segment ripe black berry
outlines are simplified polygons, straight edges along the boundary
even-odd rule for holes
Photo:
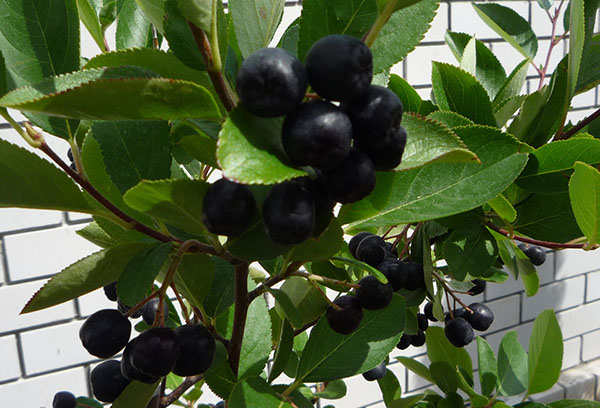
[[[124,350],[120,365],[122,374],[126,379],[130,380],[134,380],[149,384],[152,384],[158,381],[161,378],[157,376],[152,376],[144,373],[140,371],[133,366],[131,362],[131,352],[137,339],[138,338],[133,338],[127,345]]]
[[[92,355],[102,358],[107,358],[112,356],[124,348],[129,340],[131,329],[131,322],[117,310],[109,309],[105,309],[96,312],[88,317],[80,329],[79,336],[84,347]]]
[[[401,350],[405,350],[406,349],[411,345],[413,337],[413,335],[405,334],[403,334],[399,342],[396,347]]]
[[[474,335],[473,329],[467,320],[460,317],[453,320],[449,320],[446,324],[444,330],[446,337],[453,346],[457,347],[463,347],[473,341],[475,336]]]
[[[351,203],[359,200],[365,197],[375,188],[376,178],[375,169],[373,163],[365,153],[352,148],[345,160],[339,165],[332,169],[324,170],[322,174],[324,184],[332,198],[341,203]]]
[[[389,282],[386,284],[381,283],[376,277],[370,275],[361,279],[358,283],[360,286],[356,291],[356,297],[364,309],[371,310],[377,310],[386,307],[391,302],[393,295],[393,287]]]
[[[368,381],[374,381],[379,379],[385,376],[387,370],[386,367],[385,361],[384,361],[374,368],[363,373],[362,376]]]
[[[184,377],[200,374],[204,372],[211,366],[215,351],[215,339],[208,329],[201,325],[187,325],[179,326],[175,331],[180,347],[180,352],[179,357],[172,371],[177,375]]]
[[[427,330],[428,326],[428,320],[425,314],[419,313],[417,313],[417,317],[418,325],[419,329],[423,331]]]
[[[306,72],[302,64],[297,58],[280,48],[264,48],[257,51],[244,60],[237,74],[237,89],[241,102],[248,111],[257,116],[264,117],[272,117],[281,116],[289,113],[299,105],[304,97],[307,87],[307,79]]]
[[[153,325],[158,309],[159,303],[159,298],[155,298],[147,302],[143,308],[142,318],[147,325]],[[169,310],[168,304],[165,300],[163,303],[163,317],[164,315],[166,320]]]
[[[349,247],[349,251],[354,258],[358,259],[357,256],[356,251],[359,244],[363,239],[374,234],[371,233],[366,231],[364,231],[357,234],[353,237],[351,239],[349,242],[348,247]]]
[[[486,281],[479,279],[475,279],[471,282],[474,286],[469,290],[469,294],[473,296],[483,293],[486,287]]]
[[[77,405],[76,397],[71,392],[65,391],[60,391],[55,394],[53,399],[52,408],[75,408]]]
[[[380,264],[384,259],[386,254],[386,247],[385,242],[380,236],[374,235],[363,238],[356,249],[356,258],[372,266],[376,266]]]
[[[424,331],[419,329],[416,334],[412,336],[411,342],[411,346],[412,345],[416,347],[420,347],[424,345],[426,341],[426,336]]]
[[[473,313],[472,314],[466,311],[464,317],[471,325],[475,330],[484,331],[488,329],[493,322],[494,318],[493,312],[490,308],[483,304],[479,303],[472,303],[469,307]]]
[[[546,253],[541,247],[537,246],[530,246],[528,247],[524,244],[519,244],[518,248],[519,247],[530,260],[533,265],[540,266],[545,262],[546,258]]]
[[[173,368],[179,356],[180,348],[177,337],[172,329],[163,327],[156,327],[147,330],[140,334],[132,346],[131,353],[131,362],[134,367],[141,372],[151,376],[161,377],[167,375]]]
[[[393,288],[394,292],[399,290],[405,287],[406,283],[407,275],[405,268],[405,264],[396,258],[390,257],[386,257],[376,268],[381,271],[386,277],[391,284]]]
[[[117,286],[117,281],[115,281],[103,287],[104,292],[107,298],[111,301],[117,301],[118,298],[116,284]]]
[[[253,195],[247,186],[233,182],[223,178],[212,184],[208,189],[203,200],[202,216],[203,222],[208,230],[215,234],[229,236],[235,236],[240,234],[246,230],[255,213],[256,205]]]
[[[320,100],[315,100],[302,104],[285,118],[282,130],[282,144],[291,162],[299,166],[313,166],[321,169],[334,167],[341,163],[349,153],[352,139],[352,125],[347,115],[337,107],[328,102]]]
[[[67,155],[68,159],[72,162],[74,161],[74,156],[71,148],[69,146],[68,152],[67,150]]]
[[[333,217],[333,211],[336,201],[329,197],[320,177],[315,179],[312,179],[308,177],[300,177],[302,178],[293,179],[292,181],[301,185],[310,194],[313,199],[315,208],[315,225],[312,236],[315,237],[319,237],[329,225]]]
[[[363,148],[375,149],[384,147],[399,131],[400,124],[402,119],[403,109],[401,101],[395,93],[388,89],[377,85],[371,85],[364,94],[353,100],[342,105],[342,109],[346,111],[352,123],[353,131],[353,136],[357,143]],[[400,139],[406,140],[406,132],[400,132]]]
[[[407,135],[405,130],[401,125],[397,129],[390,130],[391,134],[387,142],[380,147],[376,148],[363,147],[362,143],[357,143],[356,146],[367,154],[372,161],[376,170],[379,171],[386,171],[395,169],[401,162],[407,139]]]
[[[428,301],[424,308],[424,314],[427,318],[430,321],[435,322],[439,321],[434,317],[433,312],[433,303]]]
[[[314,90],[322,97],[327,100],[340,101],[350,100],[365,92],[372,80],[372,55],[370,50],[361,40],[345,35],[329,35],[315,42],[307,53],[305,62],[308,81]]]
[[[389,252],[387,253],[393,257],[398,258],[398,250],[397,246],[393,247],[393,243],[390,242],[386,242],[386,250]]]
[[[333,303],[341,308],[339,311],[330,306],[327,308],[326,315],[327,322],[333,331],[342,334],[349,334],[357,329],[363,317],[363,311],[359,301],[355,296],[345,295],[334,300]]]
[[[405,265],[407,276],[405,287],[408,290],[415,290],[425,288],[424,271],[422,265],[414,262],[406,261]]]
[[[131,381],[127,379],[122,375],[119,361],[113,360],[108,360],[98,365],[91,371],[90,380],[93,394],[96,399],[102,402],[114,402],[117,398],[125,389],[129,385]]]
[[[314,201],[309,192],[297,183],[289,182],[273,186],[264,202],[262,212],[266,232],[273,242],[285,245],[297,244],[301,243],[311,236],[314,228],[315,218],[315,209]]]
[[[460,309],[456,309],[452,310],[452,317],[451,314],[447,312],[445,315],[445,322],[449,322],[452,318],[456,319],[457,318],[465,318],[466,320],[466,310],[463,308],[458,308]]]

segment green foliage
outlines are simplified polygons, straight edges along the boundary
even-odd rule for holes
[[[593,167],[581,162],[576,162],[574,166],[575,171],[569,183],[569,195],[575,217],[579,226],[586,236],[589,243],[593,244],[599,242],[600,215],[598,211],[598,202],[600,198],[600,173]]]

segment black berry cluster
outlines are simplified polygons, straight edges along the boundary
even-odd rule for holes
[[[546,255],[545,250],[538,246],[528,246],[522,243],[517,246],[529,259],[533,265],[539,266],[543,264],[546,259]]]
[[[463,347],[472,342],[475,337],[473,330],[484,331],[490,327],[494,319],[494,315],[491,309],[482,303],[472,303],[469,307],[470,311],[463,309],[457,309],[446,315],[444,332],[450,343],[457,347]]]

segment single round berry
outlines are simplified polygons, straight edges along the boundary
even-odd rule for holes
[[[355,296],[345,295],[334,300],[333,303],[342,309],[337,310],[331,306],[328,307],[326,313],[326,318],[329,325],[333,331],[345,335],[354,332],[358,327],[363,317],[363,311],[359,301]]]
[[[241,102],[248,111],[257,116],[264,117],[275,117],[288,114],[300,104],[305,95],[307,87],[307,76],[303,65],[297,58],[281,48],[264,48],[255,52],[244,60],[237,74],[237,91]]]
[[[406,284],[407,274],[405,267],[405,263],[402,262],[396,258],[392,257],[386,257],[376,268],[383,273],[391,284],[395,292],[405,287]]]
[[[448,311],[445,315],[445,322],[449,322],[451,320],[458,318],[465,318],[466,320],[466,310],[463,308],[458,308],[460,309],[456,309],[452,310],[452,316]]]
[[[183,325],[178,327],[175,331],[180,347],[180,352],[179,357],[172,371],[177,375],[182,377],[196,375],[203,373],[211,366],[215,352],[215,340],[213,336],[207,328],[198,324],[193,325]]]
[[[484,331],[488,329],[491,325],[493,323],[494,317],[493,311],[487,306],[481,303],[472,303],[469,307],[473,313],[466,311],[464,317],[471,325],[474,329],[480,331]]]
[[[389,305],[393,296],[393,287],[389,282],[385,284],[381,283],[376,277],[370,275],[361,279],[357,284],[361,286],[356,291],[356,297],[364,309],[373,310],[381,309]]]
[[[367,154],[372,161],[376,170],[379,171],[387,171],[395,169],[401,162],[407,139],[407,135],[405,130],[401,125],[398,128],[391,131],[391,135],[387,142],[380,147],[376,148],[371,148],[360,143],[357,143],[356,146]]]
[[[406,142],[406,132],[399,132],[403,111],[402,103],[396,94],[387,88],[375,85],[371,85],[364,94],[342,105],[342,109],[347,112],[352,123],[353,131],[353,136],[356,142],[363,148],[375,149],[384,147],[394,137],[402,139]]]
[[[342,163],[333,169],[324,170],[322,174],[324,184],[332,198],[341,203],[351,203],[359,200],[365,197],[372,192],[375,187],[376,181],[376,175],[374,166],[371,160],[365,153],[355,149],[351,149],[350,153]]]
[[[315,42],[307,53],[305,62],[308,81],[317,94],[327,100],[340,101],[350,100],[364,93],[372,81],[372,55],[370,49],[359,39],[345,35],[329,35]]]
[[[473,341],[475,337],[473,330],[471,326],[468,321],[462,318],[456,318],[453,320],[451,320],[446,323],[444,330],[445,335],[449,342],[456,347],[463,347],[467,345]]]
[[[423,331],[427,330],[428,326],[428,320],[425,314],[419,313],[417,313],[417,320],[419,329]]]
[[[131,352],[137,339],[136,337],[129,342],[125,348],[120,364],[122,374],[126,379],[130,380],[134,380],[149,384],[153,384],[161,378],[157,376],[152,376],[144,373],[140,371],[133,366],[131,362]]]
[[[431,302],[427,302],[424,308],[424,314],[430,322],[437,322],[438,320],[434,317],[433,312],[433,303]]]
[[[346,114],[333,104],[319,99],[302,104],[285,118],[282,130],[282,145],[292,164],[299,166],[313,166],[321,169],[332,168],[340,164],[346,157],[350,150],[352,139],[352,126],[350,120]]]
[[[210,185],[203,199],[202,218],[203,222],[208,230],[215,234],[229,236],[235,236],[240,234],[246,230],[255,214],[256,204],[252,193],[247,186],[230,181],[223,178]]]
[[[384,377],[387,371],[385,361],[384,361],[374,368],[363,373],[362,374],[365,380],[370,381],[374,381]]]
[[[389,255],[390,255],[396,258],[397,260],[398,256],[398,249],[396,245],[394,248],[393,243],[389,242],[386,242],[386,249]]]
[[[119,298],[117,300],[117,307],[118,311],[122,313],[124,315],[128,313],[131,308],[131,307],[127,305]],[[144,307],[137,309],[130,317],[135,319],[140,317],[143,313]]]
[[[413,335],[405,334],[403,334],[399,342],[396,347],[397,348],[401,350],[405,350],[406,349],[411,345],[413,337]]]
[[[115,281],[103,287],[104,292],[107,298],[111,301],[117,301],[118,298],[117,293],[117,281]]]
[[[540,266],[545,262],[546,258],[546,253],[541,247],[537,246],[530,246],[528,247],[524,244],[519,244],[518,246],[530,260],[533,265]]]
[[[416,290],[425,288],[424,271],[422,265],[414,262],[405,261],[407,277],[405,287],[408,290]]]
[[[55,394],[53,399],[52,408],[75,408],[77,405],[76,396],[70,392],[66,391],[60,391]]]
[[[426,341],[426,336],[424,331],[419,329],[416,334],[412,336],[411,342],[411,346],[412,345],[416,347],[420,347],[424,345]]]
[[[479,279],[475,279],[471,282],[474,286],[470,289],[469,290],[469,294],[473,296],[483,293],[486,287],[486,281]]]
[[[68,159],[72,162],[74,161],[74,157],[72,149],[71,150],[70,146],[67,152],[67,155]]]
[[[214,408],[225,408],[225,401],[222,400],[220,401],[215,405],[214,404]]]
[[[315,208],[315,226],[312,235],[314,237],[318,237],[326,230],[334,216],[333,212],[336,202],[328,195],[326,190],[320,177],[320,174],[317,170],[319,177],[315,179],[311,179],[310,177],[304,177],[293,179],[292,182],[299,184],[310,194],[313,199]]]
[[[356,251],[359,244],[366,237],[374,235],[372,233],[365,231],[359,233],[352,237],[348,244],[349,250],[351,254],[354,258],[358,259],[357,256]]]
[[[151,376],[161,377],[167,375],[173,368],[179,356],[180,348],[177,337],[172,329],[163,327],[156,327],[147,330],[140,334],[132,346],[131,353],[131,362],[134,367],[141,372]]]
[[[160,300],[158,298],[154,298],[147,303],[146,303],[143,309],[142,317],[144,321],[147,325],[152,326],[154,322],[158,309]],[[168,303],[165,300],[163,303],[163,316],[167,319],[169,311]]]
[[[113,309],[103,309],[89,316],[81,327],[79,332],[79,336],[85,349],[92,355],[101,358],[107,358],[114,355],[124,348],[129,340],[131,331],[131,324],[129,320],[118,311]]]
[[[273,242],[285,245],[300,244],[310,237],[313,231],[315,222],[315,206],[314,201],[309,192],[297,183],[289,182],[276,185],[272,188],[264,202],[262,210],[264,226],[268,236]]]
[[[127,379],[122,375],[119,361],[113,360],[108,360],[98,365],[91,371],[90,380],[93,394],[96,399],[102,402],[114,402],[130,383],[131,381]]]
[[[384,260],[386,253],[386,247],[385,242],[380,236],[374,235],[363,238],[356,249],[356,258],[374,267],[380,264]]]

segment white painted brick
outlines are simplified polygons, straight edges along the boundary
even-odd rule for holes
[[[596,104],[596,88],[590,90],[580,94],[574,96],[571,102],[571,106],[575,108],[582,107],[590,107]]]
[[[582,350],[582,360],[587,362],[588,361],[600,358],[600,330],[596,330],[596,331],[583,335]]]
[[[517,51],[509,44],[504,42],[498,43],[493,43],[492,50],[505,69],[508,76],[512,71],[512,70],[526,58]]]
[[[582,345],[581,337],[576,337],[566,341],[563,343],[564,349],[562,367],[562,371],[576,366],[581,363],[581,343]]]
[[[573,111],[570,111],[567,116],[567,124],[569,120],[570,121],[574,124],[575,124],[586,118],[592,114],[596,111],[596,108],[591,108],[589,109]],[[596,252],[598,251],[593,251]]]
[[[2,240],[0,240],[0,286],[5,283],[5,279],[4,260],[4,256],[3,254],[4,252]]]
[[[552,31],[552,25],[550,21],[549,17],[546,11],[540,7],[539,7],[535,2],[531,4],[531,21],[530,19],[531,26],[534,32],[538,37],[543,36],[550,36]],[[559,24],[559,32],[563,27]]]
[[[584,300],[585,284],[585,276],[577,276],[577,277],[557,282],[547,285],[541,287],[536,295],[532,297],[524,297],[522,305],[522,313],[521,317],[522,321],[534,320],[540,313],[546,309],[552,309],[559,311],[582,304]]]
[[[5,407],[14,407],[25,406],[33,408],[50,408],[55,393],[59,391],[69,391],[78,396],[87,396],[87,380],[84,368],[77,368],[59,372],[48,375],[36,377],[2,385],[0,395],[0,406]]]
[[[494,313],[494,320],[492,324],[486,332],[492,333],[499,330],[517,325],[519,322],[519,314],[520,296],[519,294],[485,303]]]
[[[563,334],[563,338],[567,339],[576,336],[595,330],[600,328],[600,320],[596,317],[600,315],[600,300],[592,303],[586,304],[580,307],[557,313],[557,318]]]
[[[32,375],[59,368],[77,365],[83,363],[97,360],[97,358],[89,354],[82,345],[79,336],[79,330],[84,321],[78,321],[70,323],[27,332],[21,335],[21,343],[23,352],[26,375]]]
[[[417,92],[423,100],[432,100],[432,88],[420,88],[415,90],[417,91]]]
[[[565,54],[565,43],[561,42],[555,46],[552,52],[548,66],[546,78],[543,84],[548,84],[550,80],[551,76],[559,62],[561,61]],[[546,60],[550,44],[550,40],[538,40],[538,51],[534,61],[538,67],[544,65]],[[530,63],[528,71],[528,75],[537,76],[538,74],[534,67]],[[535,80],[535,90],[539,85],[539,80]]]
[[[598,360],[594,360],[580,366],[580,368],[590,373],[596,377],[596,381],[595,400],[600,400],[600,359]]]
[[[7,236],[4,241],[10,281],[15,281],[51,275],[58,272],[78,260],[98,250],[97,246],[76,235],[76,231],[82,227],[74,226]],[[30,255],[35,249],[35,256]]]
[[[502,339],[507,332],[512,331],[516,331],[518,339],[521,345],[527,350],[529,343],[529,338],[531,334],[533,323],[531,322],[529,323],[523,324],[509,330],[505,330],[495,333],[483,336],[487,341],[490,345],[496,354],[499,348]]]
[[[555,275],[556,280],[560,280],[588,272],[600,270],[600,251],[586,251],[575,249],[566,249],[557,252],[555,261],[556,269]]]
[[[69,222],[76,222],[89,221],[89,222],[93,221],[92,217],[89,214],[81,213],[70,212],[66,214]]]
[[[17,285],[4,286],[0,288],[0,310],[2,310],[2,319],[0,319],[0,333],[4,333],[43,324],[74,318],[74,306],[73,302],[68,302],[46,309],[36,312],[19,315],[19,313],[33,294],[43,286],[44,281],[36,281]]]
[[[565,396],[566,399],[581,399],[592,400],[595,398],[596,384],[596,377],[583,369],[573,368],[564,372],[560,375],[558,383],[564,387],[566,391]]]
[[[17,347],[16,336],[8,336],[0,337],[0,360],[2,363],[0,370],[0,381],[2,382],[18,378],[21,376],[21,372]]]
[[[62,221],[62,213],[58,211],[46,210],[37,210],[17,208],[4,208],[0,210],[0,233],[14,232],[21,229],[59,225]]]
[[[407,56],[407,65],[406,80],[412,85],[429,84],[431,83],[432,61],[439,61],[452,64],[457,65],[456,60],[447,46],[443,45],[436,45],[432,46],[426,46],[418,47]]]
[[[6,129],[0,129],[0,138],[9,142],[17,145],[37,155],[45,160],[54,164],[43,152],[30,146],[16,131],[11,128]],[[66,140],[50,135],[45,135],[45,140],[49,147],[51,148],[65,160],[67,160],[66,152],[68,148],[68,144]],[[25,118],[21,116],[20,120]]]
[[[539,277],[540,285],[545,285],[554,281],[555,279],[555,260],[556,256],[554,251],[546,251],[546,260],[543,265],[535,267]]]
[[[448,5],[445,3],[440,3],[434,19],[431,24],[431,28],[424,37],[423,42],[444,41],[444,37],[447,29],[448,29]]]
[[[485,297],[487,301],[512,294],[518,293],[523,291],[523,286],[520,280],[515,280],[514,278],[507,269],[503,269],[509,273],[509,277],[505,282],[500,284],[496,283],[488,282],[486,286]]]
[[[115,302],[110,301],[106,296],[102,288],[99,289],[79,297],[77,300],[79,307],[79,313],[81,317],[86,317],[101,309],[113,309],[117,307]]]
[[[546,404],[555,401],[559,400],[564,399],[565,393],[565,388],[558,384],[554,384],[550,389],[546,391],[541,393],[535,394],[529,398],[532,401]]]
[[[285,31],[288,27],[296,18],[300,17],[302,8],[299,6],[293,6],[291,7],[285,7],[281,23],[275,33],[273,39],[270,44],[270,46],[275,47],[279,42]]]
[[[465,32],[479,39],[496,39],[501,37],[486,25],[483,20],[478,15],[472,5],[473,2],[451,2],[451,31]],[[508,2],[497,2],[500,4],[511,8],[527,20],[528,18],[528,5],[526,1],[512,1]]]

